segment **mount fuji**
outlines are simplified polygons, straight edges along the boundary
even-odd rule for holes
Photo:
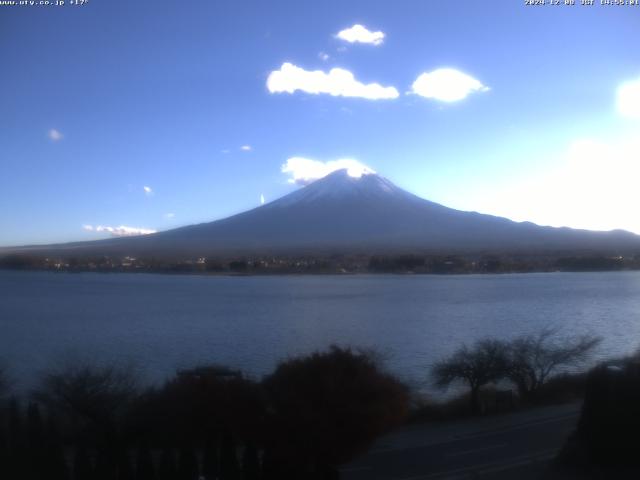
[[[621,230],[604,232],[540,226],[529,222],[516,222],[500,217],[452,209],[416,196],[398,187],[384,177],[374,173],[351,176],[348,170],[338,170],[296,191],[270,203],[224,219],[141,236],[43,246],[19,247],[4,250],[62,255],[118,255],[188,257],[237,254],[353,253],[400,252],[562,252],[624,252],[640,250],[640,236]]]

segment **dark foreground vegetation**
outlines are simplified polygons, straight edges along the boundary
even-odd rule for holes
[[[459,417],[461,413],[480,414],[513,409],[515,403],[522,405],[537,405],[567,401],[582,401],[581,413],[575,430],[554,462],[553,467],[540,478],[630,479],[640,478],[640,458],[636,433],[640,430],[640,351],[629,357],[601,362],[584,373],[577,368],[585,363],[601,339],[589,336],[562,338],[554,330],[544,330],[535,335],[521,337],[507,342],[490,339],[480,340],[470,347],[463,346],[451,356],[436,364],[431,371],[435,384],[445,387],[454,382],[461,382],[469,388],[467,394],[439,406],[427,405],[412,413],[420,420],[449,419]],[[510,390],[498,390],[499,385],[514,388],[515,398]]]
[[[640,428],[640,352],[631,357],[605,362],[590,370],[586,378],[584,401],[575,433],[570,437],[557,462],[561,470],[580,478],[640,478],[640,456],[638,452],[637,432]]]
[[[339,479],[338,467],[365,453],[377,437],[408,421],[443,421],[466,415],[482,415],[525,407],[585,398],[579,424],[557,463],[579,477],[597,467],[604,473],[640,467],[635,437],[640,427],[640,356],[600,364],[584,374],[580,369],[600,340],[592,336],[563,337],[550,329],[507,341],[485,339],[461,348],[431,367],[430,380],[443,389],[455,382],[467,388],[466,394],[443,403],[426,402],[382,368],[375,353],[338,347],[283,362],[259,382],[224,366],[210,365],[179,371],[162,385],[142,388],[133,369],[83,364],[65,365],[43,373],[35,389],[19,400],[11,395],[8,371],[0,368],[0,478],[35,480],[166,480]]]
[[[481,389],[488,385],[505,385],[515,388],[519,402],[534,404],[544,401],[550,394],[549,382],[559,370],[578,367],[588,359],[593,350],[600,342],[600,338],[588,335],[566,338],[560,337],[556,329],[544,329],[536,334],[518,337],[508,342],[494,339],[483,339],[478,341],[471,347],[464,345],[451,356],[435,364],[432,369],[432,376],[437,386],[445,388],[455,382],[461,382],[468,387],[470,413],[477,414],[487,410],[486,404],[481,397]],[[514,401],[511,387],[500,397],[499,392],[494,392],[497,401],[505,403],[508,408]],[[573,375],[566,374],[562,376],[566,384]]]
[[[390,273],[445,274],[519,273],[565,271],[570,272],[640,270],[640,253],[622,255],[618,254],[586,253],[572,255],[543,253],[539,254],[483,254],[467,255],[430,253],[426,254],[394,254],[378,255],[356,254],[314,255],[273,255],[228,257],[213,256],[196,258],[114,257],[48,257],[25,254],[8,254],[0,257],[0,268],[8,269],[82,272],[86,271],[107,272],[138,272],[260,275],[265,274],[328,274],[351,273]]]
[[[216,366],[206,366],[180,372],[162,386],[141,390],[131,370],[112,367],[71,366],[45,374],[27,403],[12,399],[7,401],[0,423],[0,478],[14,479],[135,480],[259,479],[338,479],[337,467],[365,451],[377,437],[401,423],[408,412],[409,393],[404,385],[383,371],[371,354],[333,347],[330,351],[285,361],[259,383],[239,372]]]

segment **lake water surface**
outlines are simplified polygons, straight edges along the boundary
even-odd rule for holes
[[[271,371],[278,361],[288,356],[324,348],[333,343],[375,348],[387,356],[389,368],[414,383],[425,379],[429,365],[466,342],[487,336],[507,338],[551,326],[560,326],[564,334],[594,333],[605,337],[597,356],[625,355],[640,346],[640,272],[438,276],[397,276],[393,275],[237,277],[176,275],[21,272],[0,271],[0,356],[20,386],[28,385],[40,371],[63,359],[88,357],[102,361],[131,361],[139,365],[150,380],[162,380],[177,369],[211,361],[240,368],[257,377]]]

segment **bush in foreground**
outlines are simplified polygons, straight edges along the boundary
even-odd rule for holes
[[[264,384],[269,404],[269,437],[266,444],[265,455],[272,471],[265,471],[269,478],[288,479],[313,478],[324,479],[337,478],[337,466],[346,463],[367,449],[378,436],[387,432],[402,422],[408,410],[409,398],[408,389],[396,379],[382,370],[370,354],[333,346],[327,353],[316,353],[306,357],[295,358],[281,363],[273,374],[265,379]]]

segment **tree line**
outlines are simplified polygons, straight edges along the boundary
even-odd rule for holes
[[[375,273],[456,274],[515,273],[569,271],[611,271],[640,269],[640,254],[627,255],[596,253],[567,256],[556,254],[530,252],[521,254],[496,253],[490,254],[369,254],[365,253],[300,255],[259,255],[226,257],[219,254],[204,257],[182,258],[145,256],[137,258],[125,256],[93,256],[45,257],[23,253],[14,253],[0,256],[0,269],[65,271],[76,272],[146,272],[169,273],[224,274],[302,274]]]
[[[287,360],[279,364],[273,373],[258,382],[228,367],[209,365],[181,371],[162,385],[142,389],[133,370],[128,368],[82,364],[69,365],[47,372],[22,405],[15,397],[5,401],[0,413],[0,478],[68,480],[172,480],[339,479],[338,467],[367,450],[375,438],[400,424],[408,412],[409,392],[407,387],[382,369],[372,353],[334,347],[327,351]],[[0,383],[7,396],[7,373],[2,372]]]

